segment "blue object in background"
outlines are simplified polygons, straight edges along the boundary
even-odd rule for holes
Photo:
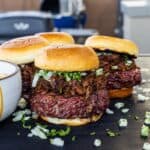
[[[78,26],[78,21],[77,17],[73,16],[62,16],[60,17],[54,18],[53,23],[54,23],[54,27],[57,28],[77,28]]]

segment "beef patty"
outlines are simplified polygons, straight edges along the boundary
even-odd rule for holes
[[[135,62],[133,57],[129,56],[130,55],[116,53],[108,51],[104,52],[98,53],[100,61],[100,68],[103,68],[103,71],[105,75],[107,78],[107,89],[116,89],[127,88],[132,87],[138,84],[140,84],[141,80],[141,75],[140,68],[136,66]]]
[[[94,115],[98,115],[105,111],[109,104],[109,100],[108,93],[106,87],[106,82],[105,77],[101,76],[97,76],[96,77],[95,72],[90,71],[92,72],[86,72],[86,76],[82,77],[80,80],[76,80],[66,81],[63,77],[58,75],[54,75],[48,80],[41,78],[38,82],[36,87],[33,91],[31,101],[31,106],[32,110],[36,112],[40,115],[52,117],[72,119],[77,118],[86,118],[91,117]]]

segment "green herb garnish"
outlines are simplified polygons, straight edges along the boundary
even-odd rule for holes
[[[64,77],[66,81],[75,80],[80,81],[81,79],[81,75],[82,77],[81,72],[55,72],[55,74],[59,76],[63,76]]]
[[[54,72],[45,70],[41,70],[38,72],[36,73],[40,76],[38,77],[42,77],[47,80],[51,77],[51,76],[56,75],[64,77],[66,81],[75,80],[76,80],[80,81],[81,79],[82,73],[84,72],[80,73],[82,72],[56,72],[58,71]]]
[[[109,129],[106,129],[106,132],[108,136],[112,137],[119,136],[121,134],[119,132],[113,131]]]
[[[57,135],[62,137],[68,135],[70,133],[71,129],[70,127],[67,127],[66,130],[60,129],[61,130],[52,129],[50,130],[47,136],[51,136],[52,137],[57,136]]]
[[[96,132],[91,132],[90,135],[96,135]]]
[[[21,120],[21,121],[23,128],[27,129],[31,129],[33,127],[30,125],[26,125],[27,119],[26,121],[24,114]]]
[[[66,130],[60,129],[62,130],[57,131],[57,135],[61,136],[65,136],[69,134],[71,130],[71,128],[69,127],[67,127]]]
[[[76,140],[76,136],[72,136],[72,141],[75,141]]]

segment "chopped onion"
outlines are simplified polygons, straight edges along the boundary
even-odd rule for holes
[[[140,86],[136,86],[137,91],[138,90],[142,90],[141,91],[144,89]]]
[[[150,130],[148,126],[144,125],[143,125],[141,129],[141,136],[144,137],[148,137],[149,135]]]
[[[43,76],[45,80],[48,80],[53,74],[53,73],[49,71],[48,73]]]
[[[103,75],[103,68],[100,68],[96,70],[96,76]]]
[[[117,70],[118,68],[117,64],[116,66],[111,66],[112,71],[113,70]]]
[[[21,66],[20,64],[21,68],[24,68],[25,65],[22,64]]]
[[[102,145],[102,141],[99,139],[95,139],[93,144],[94,144],[95,147],[100,147]]]
[[[36,127],[45,133],[49,133],[49,130],[39,125],[36,126]]]
[[[33,135],[38,137],[42,139],[47,139],[46,133],[43,132],[43,129],[41,130],[40,126],[37,126],[32,129],[30,134],[27,135],[32,135],[33,137]]]
[[[125,66],[130,66],[133,62],[131,60],[127,60],[125,64],[127,65]]]
[[[107,115],[108,114],[114,114],[114,111],[108,108],[106,110]]]
[[[150,150],[150,143],[146,142],[143,144],[143,150]]]
[[[30,119],[32,117],[26,116],[28,117],[24,117],[25,122],[26,121]]]
[[[120,112],[124,113],[124,114],[129,112],[129,108],[124,108],[120,110],[122,111]]]
[[[39,115],[35,112],[32,112],[32,119],[38,119]]]
[[[14,122],[21,121],[22,118],[24,114],[23,113],[19,113],[16,115],[15,116],[12,120]]]
[[[143,84],[147,82],[146,81],[144,78],[142,81]]]
[[[63,140],[60,138],[57,137],[53,139],[50,139],[50,143],[53,145],[60,147],[63,147],[64,145],[64,140]]]
[[[145,112],[145,117],[146,119],[150,119],[150,112],[148,111]]]
[[[136,94],[137,94],[137,91],[135,90],[131,93]]]
[[[149,72],[150,70],[147,68],[141,68],[141,72]]]
[[[37,72],[34,76],[32,83],[32,87],[36,87],[38,81],[40,77],[38,73]]]
[[[120,109],[124,107],[125,105],[125,104],[121,102],[117,102],[117,104],[116,102],[114,106],[118,109]]]
[[[103,54],[98,52],[97,53],[96,52],[97,56],[101,56]]]
[[[26,108],[27,104],[27,101],[23,98],[21,98],[18,103],[18,107],[22,109]]]
[[[81,75],[82,76],[86,76],[88,74],[86,72],[82,72]]]
[[[119,121],[119,127],[122,127],[123,128],[128,126],[128,120],[123,118],[122,117]]]
[[[138,101],[143,102],[149,99],[149,97],[147,97],[141,94],[138,94],[138,98],[137,96],[138,100]]]
[[[150,88],[144,88],[143,91],[145,93],[149,93],[150,92]]]
[[[26,109],[24,110],[18,111],[14,113],[13,114],[14,118],[11,120],[14,122],[21,121],[21,119],[22,119],[24,115],[30,115],[31,113],[32,112],[28,109]]]
[[[150,125],[150,118],[146,118],[144,121],[144,122],[146,125]]]
[[[29,137],[33,137],[33,135],[34,134],[30,133],[26,136]]]

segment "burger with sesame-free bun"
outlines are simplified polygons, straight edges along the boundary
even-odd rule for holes
[[[31,109],[38,114],[44,120],[50,123],[57,124],[62,124],[72,126],[77,126],[82,125],[99,120],[109,104],[109,100],[108,93],[106,89],[106,81],[104,76],[99,74],[97,70],[99,66],[99,61],[97,56],[95,52],[90,48],[85,46],[77,45],[67,45],[69,46],[47,47],[43,53],[35,58],[35,67],[38,69],[34,77],[34,86],[32,96],[30,101],[31,105]]]
[[[135,43],[131,41],[126,39],[117,38],[115,37],[105,36],[95,35],[97,36],[92,36],[87,39],[85,43],[86,46],[90,46],[91,47],[96,51],[100,61],[101,62],[99,66],[102,69],[103,73],[107,78],[107,89],[109,90],[109,94],[110,98],[114,99],[115,98],[124,98],[131,95],[133,90],[133,86],[140,84],[141,80],[141,75],[140,68],[136,65],[135,60],[136,57],[137,59],[138,52],[138,48]]]
[[[16,38],[8,41],[4,43],[0,46],[0,60],[3,60],[11,62],[19,65],[21,70],[23,83],[23,91],[22,95],[25,99],[29,99],[30,98],[32,81],[36,70],[33,63],[35,57],[40,54],[40,53],[43,49],[44,48],[55,43],[66,44],[71,44],[74,42],[72,36],[64,33],[57,33],[50,38],[48,39],[38,35],[21,37],[22,38]],[[41,33],[41,35],[44,35],[48,33],[46,33]]]

